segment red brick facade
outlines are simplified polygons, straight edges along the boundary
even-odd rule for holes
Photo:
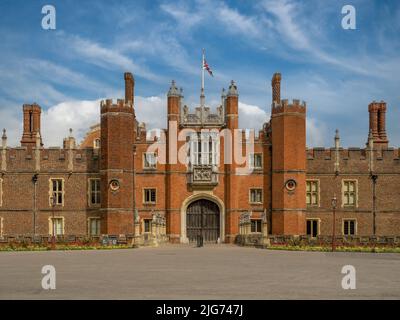
[[[243,173],[249,162],[228,161],[235,152],[235,143],[231,154],[226,152],[230,139],[229,134],[238,128],[238,90],[234,82],[221,95],[221,104],[214,114],[203,104],[192,115],[185,106],[182,92],[172,83],[168,94],[167,111],[167,129],[162,130],[161,138],[148,139],[145,126],[140,125],[135,115],[134,92],[134,77],[129,73],[125,73],[125,98],[114,102],[110,100],[103,101],[99,108],[100,126],[94,127],[80,147],[76,147],[73,137],[65,138],[63,148],[43,148],[40,134],[40,107],[36,104],[24,106],[24,128],[20,148],[7,147],[7,137],[4,131],[0,153],[0,236],[14,235],[51,234],[52,228],[59,228],[56,232],[68,235],[107,234],[133,234],[138,223],[140,233],[146,233],[146,224],[156,212],[166,216],[167,234],[171,242],[188,242],[189,226],[192,222],[186,212],[190,205],[203,198],[218,205],[217,235],[220,241],[232,242],[239,233],[239,219],[244,212],[251,212],[251,219],[268,221],[268,233],[276,235],[302,235],[307,233],[330,235],[332,231],[332,198],[335,194],[338,200],[336,212],[336,235],[351,232],[357,235],[372,235],[374,231],[376,235],[400,235],[400,149],[389,148],[385,124],[386,105],[383,101],[369,104],[370,120],[370,133],[366,148],[341,149],[338,135],[335,148],[306,148],[306,106],[304,102],[281,99],[280,85],[281,74],[274,74],[272,81],[273,98],[270,119],[256,135],[252,152],[244,133],[235,132],[232,139],[241,138],[239,154],[247,159],[257,153],[257,163],[249,173]],[[220,137],[218,144],[197,144],[200,162],[204,160],[204,148],[209,148],[205,157],[219,157],[219,163],[182,163],[172,151],[181,149],[184,154],[188,137],[206,128],[215,130]],[[159,161],[154,166],[145,164],[145,152],[156,152]],[[54,191],[61,202],[52,204]],[[56,227],[51,222],[53,217],[59,219]],[[165,161],[162,160],[161,150],[165,150]],[[197,158],[194,149],[189,157]],[[100,138],[100,145],[94,142]]]

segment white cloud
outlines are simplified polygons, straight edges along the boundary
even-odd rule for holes
[[[49,83],[53,83],[65,86],[80,88],[84,87],[86,91],[87,90],[95,92],[102,92],[106,91],[107,93],[112,92],[112,89],[107,87],[104,83],[99,82],[89,78],[85,75],[79,72],[74,71],[64,66],[59,65],[47,60],[35,59],[28,58],[18,62],[24,68],[25,72],[29,72],[32,77],[40,77],[42,81],[45,81]]]
[[[254,105],[246,104],[239,101],[239,127],[245,129],[253,129],[257,132],[262,128],[263,124],[269,120],[266,112],[259,107]]]
[[[166,34],[157,31],[150,34],[147,34],[146,37],[141,39],[136,36],[133,40],[129,37],[122,42],[121,49],[122,52],[132,52],[147,56],[147,58],[152,57],[163,61],[166,65],[170,66],[174,69],[191,75],[195,75],[199,73],[198,68],[194,62],[193,57],[189,57],[185,49],[174,35]]]
[[[155,96],[149,97],[135,97],[135,110],[137,121],[146,123],[147,130],[156,128],[161,129],[166,128],[167,124],[167,104],[166,97]]]
[[[41,129],[43,141],[46,147],[53,146],[61,146],[64,137],[68,136],[70,127],[74,130],[73,134],[79,143],[89,129],[90,126],[99,122],[100,120],[100,100],[96,100],[94,101],[73,101],[63,102],[53,106],[46,110],[42,114],[42,122]]]
[[[100,103],[101,99],[90,101],[68,101],[57,104],[42,112],[42,137],[45,147],[54,146],[62,146],[62,142],[64,137],[68,136],[70,127],[73,129],[73,134],[77,141],[77,144],[81,142],[89,128],[100,121]],[[166,98],[159,96],[144,97],[138,96],[135,99],[135,109],[137,121],[146,123],[147,130],[167,128],[167,105]],[[269,121],[269,116],[266,111],[257,106],[239,102],[239,127],[245,129],[255,129],[256,133],[262,129],[264,123]],[[9,109],[0,109],[0,129],[7,127],[8,145],[15,146],[19,145],[22,134],[22,110],[16,113],[16,108]],[[316,118],[307,117],[307,146],[311,147],[322,146],[326,146],[327,136],[327,127],[324,122]]]
[[[73,128],[73,134],[79,144],[91,126],[100,122],[100,103],[101,99],[90,101],[69,101],[60,103],[53,106],[46,110],[42,114],[42,137],[46,147],[53,146],[61,146],[63,140],[69,133],[69,129]],[[145,122],[147,129],[158,128],[165,128],[166,124],[166,108],[167,110],[166,100],[159,97],[145,97],[135,96],[135,111],[138,122]]]
[[[317,119],[308,117],[306,121],[306,128],[307,146],[310,147],[321,147],[325,146],[327,132],[327,128],[325,124]]]
[[[37,102],[40,104],[47,105],[55,103],[57,101],[67,100],[69,98],[58,90],[50,83],[42,81],[40,77],[40,73],[33,71],[32,69],[23,67],[27,61],[23,59],[18,63],[15,61],[7,61],[7,66],[5,61],[0,61],[0,93],[5,97],[10,97],[9,99],[14,101],[14,106],[16,101],[20,103],[28,103]],[[0,104],[0,108],[6,107],[10,106]]]
[[[228,27],[228,31],[235,32],[239,32],[250,37],[260,36],[260,29],[254,17],[249,17],[242,14],[237,11],[239,10],[229,8],[229,7],[223,4],[218,8],[218,12],[215,16]]]
[[[294,22],[296,7],[294,4],[288,1],[264,1],[263,6],[266,11],[274,15],[277,19],[276,31],[280,33],[286,37],[291,45],[299,49],[310,49],[309,41],[298,25]]]
[[[162,4],[160,7],[162,10],[170,15],[178,22],[179,26],[179,28],[186,29],[186,30],[200,23],[203,19],[203,15],[199,14],[191,14],[187,8],[183,6],[174,5],[168,4]]]
[[[0,108],[0,128],[1,132],[0,135],[2,134],[2,130],[6,128],[7,142],[7,146],[14,146],[19,145],[19,142],[22,136],[22,107],[20,114],[17,115],[16,108],[11,107],[13,105],[7,104],[11,108],[6,109],[4,108]],[[20,116],[20,120],[19,117],[17,117]]]
[[[130,57],[121,53],[118,48],[108,48],[91,40],[85,39],[77,35],[68,35],[63,32],[57,33],[62,41],[62,44],[72,51],[81,58],[87,62],[101,67],[106,69],[115,70],[115,66],[124,71],[129,70],[144,78],[157,82],[161,82],[165,81],[163,78],[151,72],[143,65],[136,64]]]

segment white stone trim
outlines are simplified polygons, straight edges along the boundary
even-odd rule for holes
[[[100,138],[96,138],[94,139],[93,140],[93,147],[94,149],[98,149],[100,148],[100,144],[101,142]],[[98,141],[98,143],[99,141],[98,146],[96,142]]]
[[[2,206],[3,190],[3,180],[4,179],[0,178],[0,207]]]
[[[102,234],[101,233],[101,218],[99,217],[90,217],[88,218],[87,219],[87,235],[89,236],[93,235],[91,233],[90,227],[91,229],[91,220],[99,220],[100,222],[100,231],[98,235]]]
[[[249,166],[248,164],[249,169],[256,170],[262,170],[264,166],[264,156],[262,152],[253,152],[249,154],[249,158],[248,160]],[[255,155],[260,155],[261,157],[261,167],[257,167],[253,165],[255,164],[254,157]]]
[[[152,232],[152,219],[150,218],[142,218],[141,220],[142,234],[151,234]],[[150,231],[145,231],[145,220],[149,220],[150,222],[149,227]]]
[[[305,225],[306,235],[307,233],[307,221],[314,221],[314,220],[318,221],[318,226],[317,235],[318,237],[321,233],[321,218],[317,218],[309,217],[311,218],[306,218],[306,227]]]
[[[142,165],[143,169],[148,170],[156,170],[157,168],[157,164],[158,160],[157,157],[157,153],[155,152],[143,152],[142,155]],[[146,166],[146,155],[148,154],[153,154],[155,162],[153,166]]]
[[[155,187],[142,187],[142,203],[146,205],[146,204],[149,205],[156,205],[157,203],[157,199],[158,201],[157,196],[157,188]],[[145,199],[145,190],[151,190],[149,189],[154,189],[155,191],[155,202],[146,202]]]
[[[249,197],[248,200],[249,204],[259,205],[263,204],[264,196],[263,192],[263,188],[261,187],[250,187],[249,190],[249,194],[248,192]],[[251,199],[251,191],[253,190],[261,190],[261,202],[252,202]]]
[[[253,234],[262,234],[263,230],[263,220],[260,216],[260,218],[251,218],[250,221],[250,233]],[[251,221],[260,221],[261,223],[261,230],[260,232],[254,231],[255,232],[251,231]]]
[[[88,206],[91,207],[100,207],[101,203],[95,204],[91,203],[91,184],[93,180],[98,180],[100,184],[101,179],[99,178],[88,178],[88,185],[87,192]],[[100,186],[99,196],[101,202],[101,188]]]
[[[48,218],[49,228],[49,235],[53,236],[53,230],[52,219],[62,219],[62,235],[65,235],[65,220],[64,216],[51,216]]]
[[[341,207],[347,208],[346,207],[352,208],[353,207],[358,208],[358,179],[342,179],[341,188]],[[346,205],[344,204],[345,200],[344,193],[344,183],[346,182],[355,182],[355,197],[356,197],[354,205]]]
[[[342,235],[345,236],[349,236],[344,233],[344,227],[345,221],[354,221],[354,235],[355,237],[358,233],[358,229],[357,231],[358,226],[357,219],[355,218],[342,218]]]
[[[211,201],[217,204],[219,208],[220,218],[220,242],[224,242],[225,236],[225,207],[223,201],[219,198],[213,194],[209,192],[197,192],[184,200],[182,204],[181,211],[181,230],[180,243],[186,243],[190,242],[187,236],[186,212],[189,205],[193,202],[197,200],[203,199]]]
[[[321,202],[320,189],[321,191],[320,183],[320,179],[306,179],[306,198],[307,196],[307,182],[317,182],[317,194],[318,200],[317,198],[317,203],[316,205],[310,204],[305,203],[307,207],[319,207],[321,206]]]
[[[49,206],[52,207],[52,205],[51,198],[53,194],[52,185],[52,181],[55,180],[61,180],[62,182],[62,204],[56,204],[59,205],[64,206],[65,200],[65,179],[61,177],[52,177],[50,178],[49,179]]]

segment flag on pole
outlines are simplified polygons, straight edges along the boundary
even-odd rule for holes
[[[213,76],[213,73],[205,59],[203,61],[203,69],[207,70],[208,73],[212,76]]]

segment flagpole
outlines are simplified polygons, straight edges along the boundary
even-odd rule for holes
[[[202,68],[201,83],[201,88],[200,103],[201,107],[203,107],[205,103],[204,88],[204,66],[205,54],[205,50],[203,47],[202,52],[202,63],[201,70]]]
[[[200,91],[204,92],[204,64],[205,54],[205,50],[203,47],[202,52],[202,68],[201,66],[202,72],[202,79],[201,88],[202,90]]]

